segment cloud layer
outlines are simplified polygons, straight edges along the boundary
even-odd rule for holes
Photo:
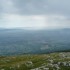
[[[17,27],[30,27],[39,29],[44,28],[70,28],[70,8],[69,10],[70,4],[69,5],[70,1],[70,0],[0,0],[0,27],[10,28]]]

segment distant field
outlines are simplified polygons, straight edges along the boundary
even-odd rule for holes
[[[67,53],[63,52],[60,52],[62,53],[55,53],[47,54],[43,54],[35,55],[37,54],[33,55],[28,54],[26,55],[21,55],[19,56],[20,55],[16,56],[9,56],[3,57],[5,56],[0,56],[0,70],[70,70],[70,52],[65,52]]]

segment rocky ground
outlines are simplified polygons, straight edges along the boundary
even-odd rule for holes
[[[0,56],[0,70],[70,70],[70,52],[59,52],[61,53],[57,53],[45,54],[39,54],[35,55],[37,54],[32,55],[28,54],[24,55],[12,56]]]

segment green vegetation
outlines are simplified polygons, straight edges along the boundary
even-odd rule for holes
[[[16,56],[5,56],[7,57],[3,56],[5,57],[0,56],[0,70],[70,70],[70,54],[69,56],[70,52],[65,52],[67,53],[63,52],[62,53],[58,53],[44,54],[37,54],[33,55],[29,54],[22,55],[18,56],[20,55]]]

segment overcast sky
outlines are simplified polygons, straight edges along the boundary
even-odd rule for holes
[[[51,28],[70,28],[70,0],[0,0],[0,27],[3,28],[18,28],[16,27],[23,28],[23,27],[26,28],[38,29]]]

